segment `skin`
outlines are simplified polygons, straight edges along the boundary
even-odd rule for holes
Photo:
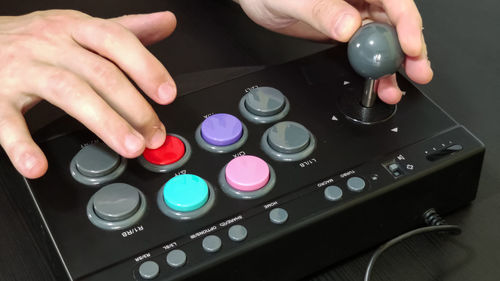
[[[397,31],[401,47],[406,55],[404,66],[405,71],[409,78],[420,84],[426,84],[432,79],[433,73],[427,55],[427,50],[422,31],[422,19],[413,0],[296,0],[292,1],[274,0],[238,0],[240,4],[250,18],[256,23],[273,31],[292,36],[321,41],[335,40],[341,42],[347,42],[362,24],[371,21],[384,22],[394,25]],[[379,79],[377,91],[380,99],[389,104],[394,104],[400,101],[402,94],[396,82],[396,77],[393,75]]]
[[[42,100],[46,100],[80,121],[120,155],[131,159],[140,155],[146,147],[154,149],[162,145],[166,135],[165,127],[146,100],[127,78],[127,76],[148,96],[159,104],[169,104],[176,98],[176,86],[167,69],[144,47],[168,37],[176,27],[176,18],[170,11],[150,14],[130,15],[106,20],[69,10],[49,10],[13,17],[0,17],[0,98],[0,144],[17,170],[28,179],[42,176],[48,168],[47,158],[32,139],[22,114]],[[422,33],[422,22],[414,2],[410,0],[296,0],[292,1],[274,0],[239,0],[240,4],[249,17],[258,24],[276,32],[308,39],[325,41],[330,40],[347,42],[365,19],[388,22],[396,26],[402,48],[406,55],[405,70],[410,79],[423,85],[433,78]],[[387,103],[396,103],[402,98],[394,75],[378,80],[378,96]]]
[[[156,148],[162,144],[166,135],[165,128],[150,105],[128,79],[126,74],[152,99],[161,104],[171,103],[176,95],[175,83],[165,68],[144,46],[163,39],[172,33],[176,25],[176,18],[171,12],[163,12],[145,15],[132,15],[106,20],[92,17],[76,11],[51,10],[15,17],[0,17],[0,66],[0,83],[4,86],[0,90],[0,143],[17,170],[26,178],[38,178],[46,172],[48,165],[44,154],[31,138],[22,114],[43,99],[59,107],[89,128],[108,145],[124,157],[132,158],[140,155],[145,147]]]

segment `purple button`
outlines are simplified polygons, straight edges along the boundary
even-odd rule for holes
[[[232,115],[223,113],[212,115],[204,120],[201,126],[201,135],[204,140],[208,143],[212,145],[221,146],[225,146],[233,144],[237,142],[241,138],[243,131],[242,123],[239,119]]]

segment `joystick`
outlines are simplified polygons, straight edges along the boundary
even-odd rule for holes
[[[352,67],[358,74],[366,79],[360,102],[358,96],[350,93],[341,97],[340,104],[341,110],[352,120],[365,124],[371,124],[381,122],[387,120],[395,113],[396,105],[389,105],[378,101],[375,89],[375,84],[376,80],[385,76],[390,75],[396,72],[404,60],[404,55],[401,49],[395,29],[391,25],[383,23],[370,23],[360,28],[353,36],[348,44],[348,58]]]

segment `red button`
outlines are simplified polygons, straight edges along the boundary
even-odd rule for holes
[[[183,142],[178,138],[173,136],[167,135],[167,136],[163,145],[156,149],[150,149],[146,148],[143,153],[143,157],[148,161],[153,164],[158,165],[168,165],[173,163],[181,159],[185,152],[185,146]]]

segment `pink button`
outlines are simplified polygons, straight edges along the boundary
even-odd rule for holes
[[[246,156],[241,156],[234,159],[229,162],[226,167],[225,173],[228,184],[235,189],[242,191],[255,191],[265,186],[268,182],[270,173],[267,163],[263,160],[255,156],[245,155]]]

